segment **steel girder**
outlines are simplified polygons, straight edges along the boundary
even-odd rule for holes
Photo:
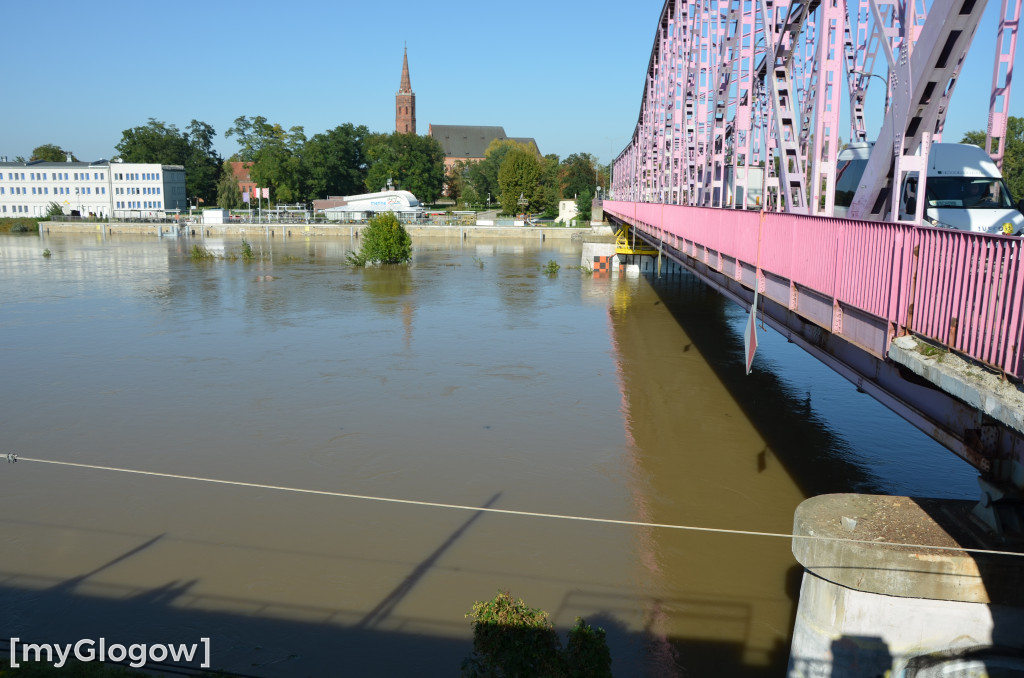
[[[867,139],[864,117],[865,91],[880,50],[888,67],[888,113],[850,212],[852,218],[889,219],[900,175],[926,167],[928,143],[939,140],[952,92],[986,0],[932,0],[929,7],[915,0],[666,0],[659,18],[633,139],[613,162],[612,195],[623,200],[747,208],[749,192],[761,190],[761,207],[829,216],[834,200],[839,110],[844,91],[850,108],[851,140]],[[1003,0],[993,82],[989,131],[997,161],[1001,156],[1021,0]]]

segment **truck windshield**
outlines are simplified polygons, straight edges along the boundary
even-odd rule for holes
[[[928,177],[926,190],[928,207],[942,208],[1005,209],[1014,207],[1003,180],[984,177]]]

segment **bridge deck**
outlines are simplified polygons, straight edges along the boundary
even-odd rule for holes
[[[1020,238],[985,235],[899,224],[801,216],[790,214],[615,201],[605,201],[604,212],[633,225],[656,243],[665,243],[753,290],[755,283],[760,293],[827,331],[837,335],[883,359],[893,338],[910,332],[1020,380],[1024,374],[1024,274]]]

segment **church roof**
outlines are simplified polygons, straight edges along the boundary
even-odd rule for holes
[[[442,147],[446,157],[465,158],[484,158],[486,150],[490,143],[496,139],[501,140],[512,139],[519,143],[537,145],[533,138],[508,137],[502,126],[441,125],[430,124],[428,134],[438,141]]]

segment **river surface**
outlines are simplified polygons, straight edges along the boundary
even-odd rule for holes
[[[580,244],[566,241],[417,239],[411,268],[358,270],[342,266],[349,239],[254,241],[257,260],[192,261],[187,252],[194,241],[227,254],[241,250],[237,241],[85,236],[48,237],[0,236],[0,454],[355,495],[653,523],[788,533],[795,507],[808,495],[844,491],[964,498],[976,497],[975,473],[964,463],[770,330],[763,332],[752,375],[743,375],[743,312],[687,276],[594,278],[579,272]],[[772,676],[784,673],[801,574],[786,539],[699,533],[393,503],[23,461],[0,465],[0,638],[40,643],[98,639],[124,644],[210,641],[212,667],[252,675],[453,676],[472,647],[469,608],[503,589],[548,613],[563,634],[578,615],[607,630],[615,676]],[[552,259],[563,267],[551,277],[539,269]]]

